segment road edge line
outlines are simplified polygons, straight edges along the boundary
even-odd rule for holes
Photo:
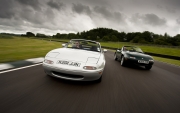
[[[42,64],[42,62],[40,63],[31,65],[18,68],[7,70],[5,71],[1,71],[0,74],[1,74],[14,71],[23,69],[31,67],[37,66]]]

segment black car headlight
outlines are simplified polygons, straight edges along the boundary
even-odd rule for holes
[[[154,62],[154,60],[152,59],[150,60],[148,61],[150,62]]]
[[[131,56],[128,58],[135,59],[136,59],[136,57]]]

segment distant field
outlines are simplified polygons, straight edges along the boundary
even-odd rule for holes
[[[124,45],[134,45],[140,47],[144,52],[148,52],[161,54],[166,55],[176,56],[180,56],[180,48],[175,48],[165,47],[161,47],[150,45],[152,46],[146,45],[142,45],[133,43],[125,42],[118,42],[120,43],[116,42],[101,42],[102,47],[103,46],[117,48],[119,47],[120,48]],[[70,41],[67,39],[61,39],[61,41]],[[52,39],[55,40],[60,40],[58,39]]]
[[[15,61],[20,60],[31,58],[43,57],[49,51],[56,48],[62,47],[60,42],[54,42],[46,41],[35,39],[21,38],[16,37],[12,38],[0,38],[0,63],[5,62]]]
[[[101,42],[101,45],[104,46],[117,48],[120,47],[120,48],[124,45],[134,45],[140,47],[144,52],[148,52],[161,54],[175,56],[180,56],[180,48],[170,48],[164,47],[150,46],[146,45],[148,46],[142,45],[136,45],[132,43],[128,43],[120,42],[119,44],[116,42],[107,42],[109,43],[105,42]]]
[[[0,63],[14,61],[26,59],[31,58],[44,57],[47,52],[53,49],[62,47],[60,42],[52,42],[44,40],[36,39],[32,39],[20,37],[0,37]],[[146,52],[151,52],[163,54],[178,56],[180,56],[180,49],[171,48],[167,48],[148,46],[138,46],[140,47]],[[172,64],[179,65],[180,67],[180,61],[176,60],[166,59],[164,58],[154,57],[154,59],[159,61],[166,62]],[[112,42],[101,42],[102,45],[105,46],[118,48],[118,43]],[[132,45],[134,44],[126,43],[119,43],[119,47],[123,46],[124,45]],[[66,39],[62,41],[70,41]]]

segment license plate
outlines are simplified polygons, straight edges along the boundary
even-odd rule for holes
[[[138,63],[150,64],[149,63],[149,61],[139,60],[138,59]]]
[[[59,64],[68,65],[73,66],[80,67],[80,63],[73,62],[69,61],[58,61]]]

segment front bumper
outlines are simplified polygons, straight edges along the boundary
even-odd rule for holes
[[[138,60],[139,59],[134,59],[128,58],[126,57],[124,61],[125,61],[125,63],[129,64],[133,64],[141,66],[151,66],[155,63],[151,61],[150,60],[148,64],[143,63],[139,63]]]
[[[82,69],[81,71],[79,70],[70,70],[61,68],[48,65],[44,63],[43,62],[43,66],[45,73],[51,76],[59,78],[68,80],[81,81],[91,81],[99,79],[102,75],[103,71],[103,69],[97,70],[86,70]]]

